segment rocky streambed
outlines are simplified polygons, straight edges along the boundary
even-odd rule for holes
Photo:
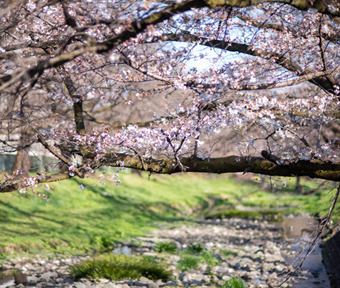
[[[134,239],[134,243],[138,242],[138,245],[126,243],[113,251],[119,253],[155,256],[166,262],[173,275],[173,280],[165,283],[161,280],[153,281],[143,277],[139,279],[131,279],[113,282],[106,279],[99,279],[96,283],[85,279],[75,282],[68,274],[68,268],[90,257],[90,256],[47,259],[17,259],[2,264],[2,270],[16,269],[21,272],[16,274],[16,279],[6,279],[0,284],[0,288],[11,287],[65,287],[69,288],[73,287],[80,288],[98,287],[111,288],[148,287],[152,288],[174,286],[214,287],[219,286],[232,277],[238,277],[244,280],[249,287],[279,287],[289,287],[304,288],[320,287],[325,288],[330,287],[326,276],[310,271],[302,271],[284,284],[285,272],[289,270],[289,264],[297,255],[299,249],[294,240],[283,240],[283,229],[278,224],[262,220],[249,220],[233,218],[234,219],[194,221],[184,224],[177,224],[173,227],[169,226],[156,231],[148,237]],[[197,267],[185,272],[179,269],[178,264],[182,256],[180,251],[185,251],[188,246],[193,244],[198,244],[206,249],[215,260],[214,266],[203,262]],[[155,246],[160,242],[175,242],[179,252],[174,254],[159,253],[155,252]]]

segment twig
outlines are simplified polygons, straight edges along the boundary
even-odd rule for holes
[[[281,162],[280,158],[279,158],[273,154],[272,154],[269,152],[265,150],[262,150],[261,153],[262,156],[269,161],[273,163],[278,164]]]
[[[186,170],[186,167],[184,167],[180,160],[178,156],[178,153],[186,139],[186,137],[185,137],[182,139],[180,144],[178,148],[176,149],[172,143],[170,137],[162,130],[163,135],[166,136],[166,139],[170,147],[172,148],[176,162],[176,165],[179,165],[182,171],[182,172]]]

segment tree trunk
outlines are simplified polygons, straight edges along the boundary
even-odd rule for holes
[[[300,177],[296,177],[296,186],[295,186],[297,194],[298,193],[303,193],[304,191],[304,187],[300,185]]]
[[[29,177],[30,159],[27,151],[23,149],[19,149],[17,152],[14,162],[12,172],[12,174],[20,173],[18,174],[22,176],[23,177]]]

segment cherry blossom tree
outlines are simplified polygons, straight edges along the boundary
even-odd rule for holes
[[[40,184],[76,177],[82,178],[103,166],[130,168],[157,173],[197,172],[218,173],[237,172],[284,176],[306,176],[336,181],[340,181],[339,142],[339,104],[340,6],[337,1],[309,0],[258,0],[116,1],[104,0],[78,1],[56,0],[47,1],[17,0],[0,3],[0,38],[1,152],[19,150],[38,142],[63,164],[65,169],[53,174],[42,172],[33,177],[18,178],[5,174],[1,178],[0,192],[31,189]],[[25,141],[20,141],[12,135],[26,135]]]

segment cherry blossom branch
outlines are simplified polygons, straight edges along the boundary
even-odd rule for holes
[[[109,126],[113,128],[113,129],[117,129],[131,125],[135,125],[141,128],[144,127],[148,127],[150,126],[157,121],[161,121],[161,119],[171,120],[177,118],[174,116],[168,116],[162,117],[158,119],[142,122],[123,122],[119,121],[111,122],[100,120],[91,115],[89,112],[85,111],[84,110],[84,114],[85,114],[90,118],[86,120],[96,123]],[[185,113],[178,113],[179,116],[181,116]]]
[[[246,44],[221,40],[211,39],[204,37],[200,37],[189,33],[185,31],[180,32],[182,33],[172,34],[167,34],[163,36],[169,41],[183,41],[197,43],[201,45],[214,48],[218,48],[224,50],[232,52],[238,52],[249,55],[254,56],[258,56],[266,60],[271,59],[275,60],[275,63],[291,71],[297,71],[301,72],[304,70],[300,66],[291,60],[286,58],[281,54],[273,52],[269,52],[263,49],[256,47],[251,46]]]
[[[276,133],[282,129],[283,130],[285,130],[292,134],[299,140],[307,147],[311,147],[309,143],[307,141],[304,136],[301,136],[297,133],[292,130],[287,128],[283,126],[281,127],[276,129],[264,138],[256,138],[256,140],[263,139],[268,141],[269,138],[273,138],[271,137],[276,134]],[[261,154],[263,157],[267,159],[264,155]]]
[[[323,86],[324,89],[330,89],[334,90],[334,83],[329,79],[335,79],[332,76],[330,71],[312,72],[307,74],[305,70],[306,74],[300,73],[298,74],[303,76],[296,79],[275,83],[277,82],[253,85],[236,85],[228,87],[231,90],[235,90],[239,91],[244,90],[256,90],[280,88],[296,85],[307,81],[311,81],[311,83],[315,84],[315,80],[319,84]],[[217,40],[210,40],[202,43],[204,45],[216,48],[221,48],[230,51],[236,51],[246,53],[250,55],[263,57],[266,53],[268,56],[268,52],[257,49],[252,49],[249,45],[243,44],[226,42]],[[124,54],[121,54],[125,57],[127,65],[143,74],[165,83],[173,85],[173,81],[150,72],[138,66],[136,62]],[[291,71],[301,71],[302,69],[296,64],[290,60],[286,59],[282,56],[276,55],[276,63]],[[167,36],[167,40],[175,40],[197,41],[203,39],[193,35],[186,33],[178,35],[172,34]],[[197,84],[191,81],[185,84],[187,87],[204,88],[210,88],[214,86],[218,86],[220,84]],[[317,81],[321,76],[325,76],[330,81],[331,85],[325,86],[323,81]]]
[[[74,176],[70,176],[68,171],[64,172],[50,175],[39,175],[35,178],[35,182],[38,183],[43,183],[56,182],[72,178]],[[25,180],[14,183],[12,182],[7,184],[3,183],[0,183],[0,193],[6,193],[15,191],[19,189],[23,186],[26,186],[26,182],[24,181]]]
[[[57,152],[54,148],[49,145],[42,136],[41,134],[38,134],[37,137],[39,141],[46,149],[63,162],[68,166],[68,167],[73,166],[71,162],[65,157]],[[84,178],[84,173],[80,172],[76,167],[74,167],[74,171],[80,178]],[[1,188],[0,190],[1,192]]]
[[[143,19],[134,21],[122,32],[116,35],[111,36],[107,41],[90,43],[79,47],[69,53],[65,53],[58,56],[41,61],[36,65],[26,70],[13,75],[7,75],[1,78],[0,79],[0,91],[3,91],[11,85],[31,78],[47,69],[60,66],[75,59],[80,56],[86,53],[106,53],[125,41],[130,39],[145,31],[148,25],[155,25],[171,18],[175,15],[188,11],[194,8],[201,8],[205,7],[214,8],[218,6],[243,7],[252,6],[257,4],[274,2],[283,3],[296,7],[297,9],[304,10],[311,8],[315,8],[321,13],[336,16],[340,16],[340,12],[336,9],[331,10],[325,2],[321,0],[310,1],[308,0],[254,0],[251,1],[247,0],[188,0],[180,3],[175,3],[159,11],[154,13]]]
[[[321,15],[320,17],[319,30],[318,28],[319,38],[319,43],[318,43],[320,50],[321,56],[321,60],[323,64],[323,69],[324,71],[328,70],[327,66],[328,66],[326,62],[326,58],[325,56],[326,52],[324,48],[323,39],[321,35],[322,33],[322,25],[323,15]],[[337,85],[337,81],[335,79],[332,75],[327,75],[326,77],[330,83],[334,86]]]
[[[135,70],[139,72],[156,80],[158,80],[164,82],[164,83],[173,85],[175,83],[169,79],[167,79],[156,74],[152,73],[145,69],[141,67],[134,61],[124,53],[121,50],[120,52],[123,56],[125,61],[123,62],[127,65]]]
[[[238,12],[236,16],[244,22],[249,23],[254,27],[258,27],[256,28],[262,27],[279,32],[286,32],[286,27],[283,25],[259,21],[258,20],[253,18],[248,15]],[[321,34],[319,34],[321,37],[328,41],[336,43],[339,36],[339,32],[335,33],[336,32],[329,32],[330,34],[321,31]],[[292,30],[290,30],[290,32],[294,37],[299,38],[303,38],[307,39],[310,35],[311,30],[307,31],[310,33],[306,34],[302,34],[296,31]]]
[[[83,135],[85,132],[85,125],[83,113],[83,102],[82,97],[76,94],[76,89],[73,81],[71,77],[66,71],[64,72],[61,67],[56,67],[57,70],[63,80],[67,90],[68,90],[70,96],[73,100],[74,122],[75,120],[76,130],[79,135]],[[87,151],[88,151],[84,145],[79,145],[79,148],[81,153],[83,157],[86,157]]]
[[[310,69],[304,69],[299,65],[290,59],[287,59],[284,55],[277,53],[271,52],[255,47],[245,44],[220,40],[212,40],[207,38],[201,37],[182,31],[182,33],[176,34],[170,34],[164,35],[168,41],[184,41],[196,43],[198,42],[202,45],[215,48],[221,49],[232,52],[238,52],[249,55],[259,57],[266,60],[273,60],[278,65],[283,67],[288,70],[293,72],[297,72],[297,76],[305,75],[307,74],[314,73],[314,71]],[[314,85],[317,85],[326,91],[333,93],[335,93],[334,86],[334,81],[330,80],[335,78],[330,75],[326,75],[329,77],[315,77],[309,80],[308,81]]]
[[[293,86],[313,79],[318,77],[330,75],[332,73],[329,71],[322,71],[320,72],[310,73],[294,79],[281,82],[276,82],[260,84],[250,85],[245,84],[245,85],[240,84],[238,85],[233,85],[227,86],[227,88],[234,91],[257,90],[269,89],[280,88],[291,86]],[[196,83],[192,81],[190,81],[186,84],[188,87],[205,88],[218,88],[224,85],[219,84],[212,84]]]
[[[129,25],[124,31],[116,35],[111,36],[107,41],[91,43],[81,46],[69,53],[65,53],[58,56],[41,61],[36,65],[26,71],[22,71],[15,75],[7,75],[1,78],[0,79],[0,91],[4,90],[11,85],[20,81],[25,80],[25,78],[32,78],[37,74],[47,69],[60,66],[75,59],[80,56],[86,53],[103,53],[108,52],[123,42],[132,38],[145,31],[148,25],[155,25],[169,19],[175,15],[189,10],[193,8],[201,8],[207,6],[204,0],[188,0],[181,3],[172,5],[159,11],[154,13],[147,17],[141,20],[136,20]]]

